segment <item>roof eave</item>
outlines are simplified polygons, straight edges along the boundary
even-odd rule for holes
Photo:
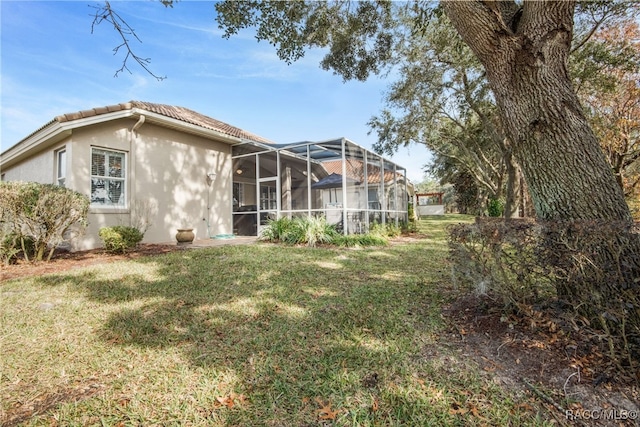
[[[56,118],[40,129],[14,145],[5,151],[0,156],[0,168],[7,168],[52,145],[70,136],[74,129],[104,122],[105,121],[128,117],[132,115],[130,110],[124,110],[101,115],[93,116],[70,121],[60,121]]]
[[[233,145],[243,142],[244,140],[238,137],[233,136],[214,130],[180,120],[168,117],[161,114],[155,113],[143,109],[135,108],[131,110],[133,115],[137,116],[144,115],[146,123],[150,123],[200,136],[210,139],[215,139]]]
[[[243,139],[225,134],[221,132],[206,128],[176,119],[171,118],[139,108],[130,109],[106,113],[69,121],[61,121],[54,119],[42,128],[9,148],[0,155],[0,168],[7,168],[52,145],[70,136],[73,130],[79,128],[102,123],[123,118],[145,116],[148,122],[161,126],[219,141],[232,145],[243,142]]]

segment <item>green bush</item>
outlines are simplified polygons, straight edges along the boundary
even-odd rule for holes
[[[285,241],[286,235],[292,226],[292,220],[287,217],[283,217],[276,220],[269,220],[266,227],[262,231],[260,237],[261,240],[269,241],[274,242]]]
[[[400,235],[400,228],[392,224],[382,225],[374,223],[370,232],[365,234],[358,234],[344,235],[338,232],[334,226],[327,223],[325,217],[310,217],[304,216],[291,219],[285,217],[270,221],[261,234],[260,238],[267,241],[291,244],[304,244],[313,247],[321,243],[345,247],[368,246],[382,246],[388,244],[388,237]]]
[[[404,234],[417,233],[418,229],[417,222],[415,221],[411,221],[411,220],[407,222],[405,221],[401,221],[400,223],[400,227],[402,234]]]
[[[336,235],[333,240],[332,243],[337,246],[344,247],[377,246],[384,246],[388,244],[388,240],[386,237],[376,234],[372,234],[368,233],[366,234]]]
[[[0,260],[3,264],[8,265],[14,261],[17,255],[20,251],[19,246],[19,235],[11,231],[9,227],[3,224],[0,228]]]
[[[505,203],[503,199],[497,198],[489,199],[487,208],[488,212],[488,216],[493,217],[502,217],[504,212]]]
[[[89,203],[88,197],[66,188],[50,184],[12,181],[0,183],[0,221],[5,230],[2,235],[14,234],[18,236],[23,254],[27,260],[31,257],[38,261],[43,259],[46,251],[48,250],[47,262],[51,257],[54,250],[60,243],[67,241],[75,234],[82,232],[87,223]],[[28,250],[26,243],[29,239],[33,244],[33,251]],[[8,251],[15,251],[15,247]],[[5,238],[3,237],[3,250]]]
[[[395,225],[395,223],[389,223],[383,224],[376,222],[374,222],[370,225],[369,234],[385,238],[392,237],[396,237],[400,235],[402,231],[400,227]]]
[[[325,217],[309,217],[305,216],[291,219],[284,217],[277,220],[271,220],[263,230],[260,237],[262,240],[292,244],[304,244],[313,247],[320,243],[330,243],[336,234],[335,227],[327,223]]]
[[[103,241],[105,250],[112,253],[124,253],[129,249],[133,248],[140,242],[141,242],[144,236],[142,232],[135,227],[121,226],[116,226],[112,227],[104,227],[99,230],[99,236]]]

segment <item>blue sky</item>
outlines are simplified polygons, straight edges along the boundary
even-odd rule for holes
[[[99,3],[88,0],[74,1],[0,1],[1,31],[1,152],[60,114],[133,100],[137,100],[183,106],[280,143],[327,139],[344,136],[369,149],[375,141],[375,134],[368,135],[367,121],[381,110],[383,94],[390,81],[374,77],[366,82],[343,82],[341,78],[319,68],[322,51],[308,51],[303,59],[289,66],[279,60],[273,47],[264,42],[257,43],[250,30],[225,41],[215,21],[215,9],[212,1],[183,1],[168,9],[155,1],[111,1],[112,5],[136,31],[143,43],[132,42],[137,55],[151,58],[151,71],[168,79],[159,82],[134,63],[129,64],[132,74],[125,72],[113,77],[122,64],[123,54],[114,56],[113,48],[119,44],[118,34],[104,23],[91,34],[92,14]],[[417,145],[402,149],[391,159],[408,169],[408,176],[416,183],[422,179],[422,166],[430,160],[426,147]]]

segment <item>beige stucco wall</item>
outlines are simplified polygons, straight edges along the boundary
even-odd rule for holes
[[[230,145],[165,129],[146,123],[140,129],[134,140],[133,155],[135,186],[132,190],[132,196],[140,202],[149,203],[156,212],[152,220],[153,225],[148,232],[150,241],[162,242],[173,241],[177,228],[194,228],[197,240],[220,234],[232,234],[232,209],[231,150]],[[215,179],[210,185],[206,184],[208,173],[216,173]]]
[[[177,228],[193,228],[198,240],[219,234],[231,234],[231,162],[230,145],[158,126],[151,123],[145,123],[135,132],[130,131],[136,121],[129,118],[117,121],[76,130],[72,137],[73,157],[68,160],[73,166],[73,173],[69,178],[69,186],[84,194],[90,194],[90,167],[92,147],[121,151],[126,153],[126,190],[127,206],[123,208],[91,207],[89,217],[89,226],[84,237],[73,245],[77,249],[86,249],[102,246],[97,233],[101,227],[117,225],[134,225],[141,216],[148,218],[151,224],[145,234],[144,243],[161,243],[174,242]],[[209,186],[206,179],[208,173],[216,173],[215,181]]]
[[[67,170],[66,187],[90,196],[91,147],[120,151],[126,153],[126,206],[122,208],[90,207],[89,224],[84,235],[75,239],[72,243],[73,250],[84,250],[103,246],[98,234],[100,227],[118,225],[135,225],[136,213],[146,208],[151,225],[146,232],[143,243],[175,243],[176,229],[185,227],[193,228],[198,240],[219,234],[232,234],[232,217],[231,146],[225,143],[169,129],[147,122],[135,132],[130,131],[138,119],[127,118],[73,130],[71,136],[16,165],[1,171],[6,181],[16,180],[56,183],[55,152],[64,146],[67,152]],[[207,173],[215,173],[216,177],[211,186],[207,184]]]
[[[48,148],[9,168],[2,169],[0,172],[4,177],[4,181],[28,181],[48,184],[55,183],[55,152],[61,148],[66,146],[67,141],[56,144],[53,148]]]

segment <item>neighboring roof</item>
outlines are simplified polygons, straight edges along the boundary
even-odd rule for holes
[[[183,107],[139,101],[130,101],[130,102],[102,107],[71,113],[65,114],[55,117],[55,121],[62,123],[113,112],[127,110],[131,110],[135,108],[147,111],[195,125],[204,128],[220,132],[226,135],[249,140],[270,144],[274,142],[267,139],[194,111]]]
[[[311,185],[311,189],[320,189],[337,188],[342,187],[343,179],[342,175],[335,173],[331,173],[331,174],[323,178],[317,182]],[[347,185],[359,185],[360,183],[354,179],[347,177]]]
[[[345,165],[346,165],[347,177],[355,180],[362,181],[364,172],[364,165],[363,161],[354,159],[347,159]],[[342,161],[340,160],[322,161],[322,165],[328,173],[342,173]],[[372,165],[368,165],[367,168],[369,184],[376,184],[380,183],[380,167]],[[389,182],[393,180],[394,174],[392,170],[384,170],[384,181]],[[396,172],[398,179],[404,179],[403,169]]]

